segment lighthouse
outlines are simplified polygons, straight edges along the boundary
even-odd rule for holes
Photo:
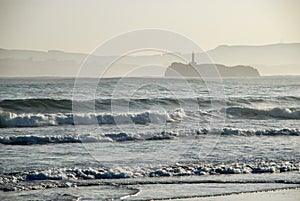
[[[190,65],[197,65],[195,61],[195,56],[193,51],[192,53],[192,62],[191,60]]]

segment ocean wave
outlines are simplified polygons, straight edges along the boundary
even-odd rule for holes
[[[133,107],[144,108],[147,106],[157,105],[178,107],[181,103],[197,102],[205,104],[210,104],[210,100],[205,99],[189,98],[178,99],[170,98],[142,98],[138,99],[107,99],[85,100],[83,101],[67,99],[7,99],[0,101],[0,107],[3,111],[7,111],[19,113],[24,113],[28,112],[37,113],[44,113],[48,112],[52,113],[61,112],[72,112],[72,104],[74,103],[79,106],[83,109],[88,109],[91,104],[95,104],[95,108],[98,110],[104,110],[111,107],[113,105],[120,106],[124,105],[124,106],[128,107],[128,103]]]
[[[247,162],[249,163],[238,162],[222,164],[201,163],[193,164],[182,164],[178,163],[160,167],[145,167],[141,168],[127,167],[110,168],[100,167],[91,167],[81,168],[77,167],[73,168],[55,168],[40,170],[29,170],[12,173],[4,173],[0,174],[0,190],[6,191],[23,190],[31,190],[39,188],[50,188],[63,187],[78,186],[83,181],[93,181],[101,179],[114,179],[148,177],[169,177],[201,175],[233,174],[249,174],[272,173],[277,173],[299,171],[300,166],[299,162],[293,161],[260,161],[256,162]],[[274,183],[292,183],[282,180],[275,180]],[[200,182],[207,183],[212,182],[216,183],[217,181],[205,180]],[[24,181],[36,181],[29,185]],[[39,181],[43,182],[41,187]],[[65,181],[69,182],[66,186]],[[53,182],[55,181],[62,181],[60,182]],[[264,181],[267,183],[271,181]],[[86,183],[82,185],[88,185]]]
[[[298,108],[279,108],[261,109],[242,107],[229,107],[227,108],[226,109],[226,113],[229,117],[230,118],[241,118],[260,119],[300,119],[300,109]]]
[[[0,107],[4,111],[19,113],[29,113],[27,112],[36,113],[59,113],[57,112],[66,113],[72,113],[72,104],[75,103],[79,106],[84,110],[88,110],[91,104],[95,104],[96,110],[107,110],[107,108],[111,108],[111,105],[128,107],[128,103],[130,107],[142,109],[149,108],[149,106],[157,106],[157,105],[170,108],[177,108],[183,105],[188,105],[195,106],[201,108],[209,108],[214,105],[212,105],[212,100],[215,106],[217,104],[224,105],[225,103],[229,106],[247,106],[252,105],[258,103],[274,103],[274,101],[295,104],[295,102],[300,101],[300,97],[296,96],[281,96],[277,97],[229,97],[223,100],[216,100],[211,97],[185,97],[175,98],[169,97],[155,98],[121,99],[106,99],[86,100],[82,101],[69,99],[41,99],[37,98],[27,99],[7,99],[0,101]]]
[[[77,135],[43,135],[45,136],[37,135],[29,135],[7,136],[0,136],[0,144],[13,145],[31,145],[35,144],[64,143],[83,143],[106,142],[115,142],[139,140],[160,140],[171,139],[175,138],[178,134],[173,132],[168,132],[165,131],[157,133],[140,135],[141,134],[119,133],[109,133],[98,135],[84,134],[79,136]]]
[[[72,100],[66,99],[59,99],[61,100],[53,99],[5,99],[0,102],[0,108],[5,111],[20,112],[40,112],[42,113],[47,111],[54,112],[58,111],[65,112],[63,111],[70,112],[72,109]]]
[[[24,136],[10,136],[0,137],[0,143],[4,144],[15,145],[26,145],[39,144],[58,143],[80,143],[83,141],[77,136],[66,136],[62,135],[50,136],[38,136],[30,135],[26,135]],[[96,141],[100,140],[92,137],[88,138],[85,138],[86,141],[93,142],[98,142]]]
[[[294,101],[292,102],[296,101],[300,101],[300,96],[281,96],[276,99],[287,101]]]
[[[277,136],[281,135],[294,136],[300,136],[300,129],[296,128],[292,128],[274,129],[246,129],[228,128],[224,128],[221,130],[212,130],[211,132],[217,133],[221,133],[223,135],[232,135],[247,136],[251,136],[255,135],[257,136],[261,135],[268,136]]]
[[[167,111],[149,111],[139,112],[117,113],[101,113],[97,114],[93,113],[81,113],[77,114],[65,113],[45,114],[41,113],[17,113],[0,111],[0,128],[13,127],[36,127],[49,126],[70,125],[74,125],[109,124],[115,125],[120,124],[150,124],[173,123],[178,123],[185,119],[193,119],[196,121],[205,120],[209,117],[222,118],[222,116],[217,116],[218,112],[221,115],[226,112],[226,117],[229,119],[252,119],[261,120],[259,119],[267,120],[269,119],[300,120],[300,109],[296,108],[283,108],[261,109],[238,107],[229,107],[221,111],[201,111],[203,110],[193,111],[178,109]]]
[[[75,115],[67,113],[67,114],[60,113],[54,114],[40,114],[26,113],[18,114],[10,112],[0,112],[0,127],[33,127],[46,126],[69,125],[73,125],[74,123],[82,125],[97,124],[131,124],[129,123],[138,124],[160,123],[171,122],[177,122],[181,120],[185,116],[185,112],[181,109],[176,110],[167,112],[163,111],[148,111],[139,113],[107,114],[109,113],[95,114],[91,113],[83,114],[77,114]]]
[[[18,135],[12,136],[10,135],[0,136],[0,144],[13,145],[26,145],[58,143],[86,143],[117,142],[128,141],[151,140],[168,140],[183,137],[195,137],[198,135],[213,135],[236,136],[261,136],[259,135],[268,136],[300,136],[300,129],[268,129],[264,130],[250,129],[235,129],[229,128],[217,129],[213,129],[209,130],[205,128],[201,128],[199,129],[195,129],[178,132],[170,131],[166,131],[143,134],[123,133],[110,133],[95,135],[96,134],[70,135]]]
[[[0,101],[0,108],[4,111],[16,113],[56,113],[71,113],[73,104],[78,107],[83,111],[89,111],[91,105],[95,105],[95,111],[106,111],[112,107],[116,106],[117,107],[141,109],[145,109],[150,108],[153,106],[161,106],[165,108],[170,108],[175,109],[180,107],[183,105],[187,106],[206,107],[211,107],[211,101],[210,97],[204,98],[169,98],[149,98],[127,99],[107,99],[85,100],[57,99],[8,99]],[[223,103],[223,100],[214,100],[214,104]]]

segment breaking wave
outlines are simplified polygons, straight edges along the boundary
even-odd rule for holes
[[[0,190],[5,191],[28,190],[76,186],[85,181],[90,181],[93,183],[97,179],[114,179],[146,177],[174,177],[181,176],[204,175],[229,174],[249,174],[272,173],[293,172],[291,171],[299,172],[299,162],[293,161],[260,161],[258,162],[250,162],[246,163],[240,162],[221,164],[202,163],[194,164],[178,164],[160,167],[137,168],[124,167],[120,167],[116,169],[101,167],[92,167],[80,168],[76,167],[72,168],[55,168],[40,170],[31,170],[9,173],[0,174]],[[290,182],[283,180],[275,180],[274,183],[290,183],[299,184],[299,181]],[[205,180],[199,182],[207,183],[212,182],[214,183],[223,181],[216,181],[204,179]],[[36,181],[24,187],[25,181]],[[248,182],[247,181],[238,181],[237,183]],[[170,181],[161,181],[161,183],[165,182],[170,183]],[[62,183],[55,182],[53,181],[61,181]],[[38,181],[43,181],[42,185]],[[266,183],[270,183],[270,181],[265,181]],[[171,181],[173,184],[175,181]],[[149,181],[153,183],[154,181]]]
[[[59,143],[74,143],[107,142],[137,141],[140,140],[168,140],[182,137],[186,137],[190,136],[195,137],[198,135],[219,135],[246,136],[261,136],[259,135],[268,136],[300,136],[300,129],[268,129],[264,130],[250,129],[239,129],[225,128],[217,130],[218,129],[213,129],[209,130],[205,128],[200,129],[188,130],[181,132],[168,131],[164,131],[156,133],[139,134],[129,133],[110,133],[95,135],[96,134],[73,135],[67,134],[69,135],[60,134],[62,135],[17,135],[13,136],[9,135],[4,136],[0,136],[0,144],[13,145],[25,145]]]
[[[178,108],[183,102],[187,103],[196,101],[200,104],[206,105],[210,105],[211,103],[210,99],[185,98],[181,99],[167,98],[143,98],[139,99],[102,99],[79,101],[74,101],[70,99],[14,99],[8,99],[0,101],[0,108],[5,111],[8,111],[18,113],[29,113],[27,112],[36,113],[56,113],[61,112],[68,113],[72,112],[72,103],[78,104],[81,108],[85,109],[89,108],[90,104],[95,104],[95,108],[98,110],[107,110],[113,104],[120,106],[124,105],[124,106],[128,107],[128,103],[133,107],[143,109],[148,108],[146,107],[155,105],[168,106],[172,106]]]
[[[282,101],[295,104],[300,103],[300,96],[280,96],[278,97],[231,97],[225,100],[211,100],[211,97],[201,97],[183,98],[185,97],[177,98],[168,97],[160,98],[150,98],[128,99],[98,99],[94,100],[74,101],[70,99],[41,99],[37,98],[27,99],[5,99],[0,101],[0,107],[4,111],[8,111],[18,113],[29,113],[27,112],[36,113],[56,113],[61,112],[65,113],[72,112],[72,103],[78,103],[83,108],[89,108],[91,103],[95,104],[95,108],[98,110],[106,110],[111,107],[112,104],[119,105],[123,105],[128,107],[128,102],[130,106],[135,108],[144,109],[150,106],[156,105],[165,106],[173,108],[177,108],[184,104],[189,104],[193,105],[197,103],[200,108],[208,108],[212,106],[212,101],[216,104],[217,103],[223,104],[225,103],[222,101],[226,101],[227,106],[244,107],[258,103],[273,103],[277,101],[282,102]]]
[[[26,113],[18,114],[10,112],[0,112],[0,127],[4,128],[7,127],[33,127],[48,126],[69,125],[73,125],[75,121],[77,125],[78,124],[82,125],[97,124],[127,124],[131,123],[138,124],[161,123],[180,121],[185,115],[184,111],[180,109],[176,109],[178,110],[168,112],[162,111],[148,111],[139,113],[113,114],[101,113],[103,114],[94,114],[90,113],[84,114],[78,114],[74,115],[69,113],[65,114],[61,113],[53,114],[40,114]]]
[[[280,119],[295,119],[299,120],[300,118],[300,109],[298,108],[279,108],[263,109],[259,109],[243,107],[228,107],[227,109],[226,107],[226,112],[229,118],[238,118],[267,119],[273,119],[271,118]]]
[[[172,111],[150,111],[130,113],[102,113],[98,114],[90,113],[83,113],[74,115],[70,113],[57,113],[53,114],[33,113],[17,113],[0,111],[0,127],[4,128],[7,127],[33,127],[48,126],[71,125],[75,123],[81,125],[100,124],[140,124],[181,122],[180,121],[187,117],[196,118],[208,116],[216,114],[209,111],[185,111],[182,109],[176,109]],[[300,120],[300,109],[296,108],[281,108],[263,109],[259,109],[240,107],[229,107],[224,110],[226,110],[227,118],[232,119],[283,119]]]

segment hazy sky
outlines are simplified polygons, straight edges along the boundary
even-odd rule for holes
[[[194,41],[204,49],[211,49],[222,44],[237,45],[257,45],[282,42],[300,42],[300,0],[294,0],[169,0],[100,0],[96,1],[88,0],[25,0],[0,0],[0,48],[45,50],[56,49],[67,51],[89,53],[102,42],[118,34],[136,29],[149,28],[161,28],[177,32],[186,36]]]

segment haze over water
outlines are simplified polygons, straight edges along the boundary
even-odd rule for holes
[[[298,200],[300,184],[300,56],[300,23],[299,0],[210,1],[205,0],[125,1],[87,1],[53,0],[37,1],[1,0],[0,8],[0,200],[227,200]]]

